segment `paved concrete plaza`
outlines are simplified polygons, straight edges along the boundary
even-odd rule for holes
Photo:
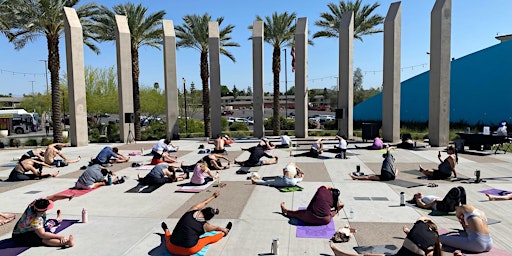
[[[451,187],[463,185],[466,189],[469,203],[486,212],[488,217],[502,222],[489,226],[496,248],[512,253],[512,237],[510,232],[512,211],[512,201],[489,201],[479,190],[494,188],[512,191],[512,177],[511,172],[512,154],[482,155],[460,154],[457,169],[461,176],[472,177],[476,169],[481,170],[485,183],[471,184],[460,181],[432,181],[414,178],[420,174],[414,172],[420,163],[428,168],[438,166],[437,151],[445,148],[432,148],[414,151],[398,149],[394,151],[397,167],[404,172],[398,176],[424,185],[435,182],[439,187],[422,186],[409,188],[378,182],[352,181],[348,175],[360,165],[363,172],[379,171],[383,152],[354,148],[355,143],[349,143],[348,160],[334,158],[335,153],[323,153],[328,159],[321,160],[304,157],[289,157],[289,150],[276,149],[272,152],[279,156],[279,164],[258,168],[260,176],[278,176],[286,163],[294,161],[305,170],[306,178],[301,184],[303,191],[283,193],[272,187],[251,185],[248,176],[234,173],[240,167],[234,164],[230,169],[221,171],[221,182],[228,184],[221,189],[221,195],[209,204],[214,207],[219,207],[221,213],[210,222],[224,227],[230,220],[234,225],[228,236],[210,247],[206,255],[269,255],[272,238],[280,238],[279,255],[332,255],[327,238],[296,238],[297,226],[279,214],[279,203],[285,201],[288,208],[296,209],[307,205],[318,187],[322,185],[331,185],[341,190],[341,199],[346,206],[334,220],[336,229],[348,224],[359,229],[359,233],[347,243],[338,243],[339,247],[352,252],[355,246],[394,244],[399,246],[402,242],[404,235],[401,231],[403,224],[412,223],[420,216],[429,215],[428,211],[409,206],[399,207],[399,192],[405,192],[408,200],[417,191],[442,197]],[[49,217],[54,218],[58,209],[62,210],[65,219],[81,219],[82,208],[88,208],[89,222],[77,223],[62,231],[62,235],[74,234],[76,246],[68,249],[39,247],[27,250],[20,255],[167,255],[163,244],[160,223],[164,220],[172,230],[180,216],[191,204],[205,198],[217,189],[211,186],[201,193],[176,193],[180,183],[166,184],[151,193],[124,193],[137,184],[136,177],[138,172],[145,174],[148,170],[138,170],[126,164],[115,173],[130,177],[124,184],[102,187],[70,201],[58,201],[53,209],[48,212]],[[57,193],[74,185],[80,167],[87,164],[89,158],[96,155],[106,144],[90,144],[85,147],[71,147],[63,149],[63,154],[70,158],[82,157],[80,162],[60,169],[60,177],[11,185],[0,181],[0,212],[15,213],[19,216],[33,199]],[[213,148],[202,141],[189,139],[172,142],[180,148],[180,160],[190,165],[205,155],[198,154],[198,145],[205,144],[207,148]],[[246,159],[249,153],[240,151],[240,147],[248,147],[256,144],[258,140],[238,140],[228,149],[228,158]],[[137,142],[137,144],[111,144],[120,147],[120,153],[140,152],[142,147],[147,153],[155,142]],[[30,148],[0,150],[0,165],[5,166]],[[431,216],[441,229],[459,228],[459,223],[453,217]],[[11,237],[13,223],[0,227],[0,241]],[[131,162],[150,162],[150,156],[132,156]],[[0,167],[0,178],[5,179],[13,167]],[[332,149],[335,141],[325,146]],[[304,150],[309,147],[305,145],[298,148]],[[352,219],[349,213],[350,209],[354,211]],[[369,145],[369,143],[356,142],[360,145]]]

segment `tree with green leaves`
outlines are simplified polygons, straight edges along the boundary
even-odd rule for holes
[[[140,4],[136,5],[132,3],[126,3],[113,6],[111,11],[108,7],[100,6],[101,13],[92,17],[95,22],[94,30],[95,36],[99,42],[108,41],[116,41],[116,25],[115,15],[122,15],[127,17],[131,38],[132,72],[134,113],[135,119],[134,128],[135,132],[135,140],[141,140],[141,127],[140,120],[141,108],[139,86],[139,77],[140,73],[139,64],[139,49],[143,46],[148,46],[156,48],[160,50],[163,39],[163,31],[161,23],[166,11],[159,11],[155,13],[148,13],[148,8],[144,7]]]
[[[59,81],[60,62],[59,45],[64,26],[64,13],[63,8],[68,7],[73,8],[78,4],[79,0],[5,0],[0,3],[0,29],[2,34],[6,35],[10,43],[13,43],[16,50],[20,50],[28,43],[33,41],[40,36],[46,37],[48,53],[48,69],[50,73],[52,105],[53,137],[54,142],[63,142],[62,132],[61,111],[61,89]],[[99,53],[99,49],[91,42],[91,38],[90,29],[92,24],[90,17],[98,13],[98,6],[92,2],[79,7],[75,8],[83,29],[84,43],[87,46],[95,53]]]
[[[281,47],[286,46],[291,46],[293,43],[296,25],[295,22],[296,18],[296,14],[286,12],[279,14],[275,11],[271,16],[267,16],[263,19],[261,16],[256,16],[256,19],[264,22],[264,41],[273,47],[272,60],[273,86],[273,124],[272,122],[273,135],[279,135],[280,131],[279,112],[280,107],[279,103],[280,89],[280,82],[279,82],[281,67]],[[248,29],[252,29],[251,25]]]
[[[331,3],[327,5],[329,12],[324,12],[320,14],[320,20],[315,21],[315,25],[323,29],[323,30],[316,32],[313,36],[313,38],[327,37],[328,38],[339,38],[339,29],[343,15],[348,12],[353,11],[354,15],[354,38],[363,41],[363,36],[383,32],[383,30],[375,27],[383,23],[384,17],[372,13],[381,5],[377,2],[372,5],[362,5],[362,0],[356,0],[355,2],[349,1],[340,1],[339,4]]]
[[[209,14],[206,13],[201,16],[199,15],[187,15],[183,17],[183,24],[175,27],[176,33],[176,37],[179,39],[177,43],[177,48],[189,48],[194,49],[200,52],[200,75],[202,84],[203,98],[203,105],[204,131],[205,136],[211,136],[210,112],[209,89],[209,71],[208,48],[208,23],[213,20]],[[220,17],[216,19],[219,25],[220,53],[236,63],[235,57],[225,48],[228,47],[239,47],[239,43],[231,42],[231,34],[235,26],[233,25],[228,25],[223,28],[221,27],[224,17]]]

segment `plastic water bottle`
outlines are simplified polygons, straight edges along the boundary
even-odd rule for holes
[[[349,218],[352,219],[354,219],[355,215],[354,217],[355,213],[353,209],[354,208],[350,208],[349,214]]]
[[[112,185],[112,175],[110,174],[108,174],[107,179],[107,185]]]
[[[86,208],[83,208],[82,211],[82,223],[87,223],[88,219],[88,214]]]
[[[405,206],[405,192],[400,192],[400,206]]]
[[[271,248],[271,254],[274,255],[278,255],[279,253],[279,240],[278,238],[274,238],[272,241]]]

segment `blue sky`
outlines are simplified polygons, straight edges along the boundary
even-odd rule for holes
[[[275,12],[295,12],[298,17],[307,17],[310,37],[320,29],[313,24],[321,12],[327,11],[327,3],[339,1],[317,0],[313,1],[283,0],[236,1],[232,0],[213,1],[204,0],[159,0],[142,1],[151,13],[161,10],[166,11],[165,19],[173,20],[175,26],[182,24],[183,15],[209,13],[213,19],[221,16],[225,17],[224,24],[236,25],[231,39],[241,46],[228,48],[236,58],[236,63],[221,55],[221,84],[226,85],[231,89],[235,84],[238,89],[246,89],[252,85],[252,45],[248,38],[252,35],[247,26],[251,25],[257,16],[268,16]],[[452,36],[451,47],[452,57],[458,58],[498,43],[494,36],[512,33],[512,14],[512,0],[479,1],[475,0],[452,0]],[[45,38],[41,37],[17,52],[4,36],[0,34],[0,81],[0,93],[18,96],[46,90],[44,61],[48,58]],[[401,81],[428,70],[429,52],[430,14],[435,0],[403,0],[402,5],[402,36]],[[315,45],[309,47],[308,75],[309,79],[309,88],[331,88],[335,86],[338,69],[338,39],[319,38],[314,40]],[[382,86],[382,65],[383,33],[364,37],[363,42],[356,40],[354,44],[354,68],[360,67],[363,72],[363,86],[366,88]],[[155,48],[144,47],[139,50],[141,71],[140,86],[152,86],[156,82],[163,86],[163,52]],[[201,83],[199,73],[199,52],[191,49],[178,49],[177,56],[178,82],[181,86],[181,77],[185,78],[188,88],[193,81],[198,89]],[[116,65],[114,41],[98,44],[102,54],[97,55],[85,47],[85,66],[104,68]],[[271,71],[271,47],[265,43],[264,84],[264,91],[271,91],[273,75]],[[288,88],[294,85],[294,75],[291,71],[291,58],[287,49]],[[392,1],[381,1],[376,13],[385,16]],[[65,46],[63,37],[60,44],[61,56],[61,74],[65,73]],[[127,1],[110,0],[94,2],[110,7]],[[284,56],[282,54],[281,91],[285,88]],[[364,4],[372,4],[377,1],[364,0]],[[80,4],[94,1],[82,0]]]

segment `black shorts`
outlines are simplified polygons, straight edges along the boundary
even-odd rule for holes
[[[19,234],[12,234],[12,238],[14,242],[18,245],[23,246],[33,247],[38,246],[42,246],[44,245],[43,240],[42,238],[38,236],[35,232],[31,231],[32,232],[27,232]]]
[[[158,159],[162,159],[162,154],[161,154],[157,152],[152,150],[151,153],[154,157],[154,158]]]

